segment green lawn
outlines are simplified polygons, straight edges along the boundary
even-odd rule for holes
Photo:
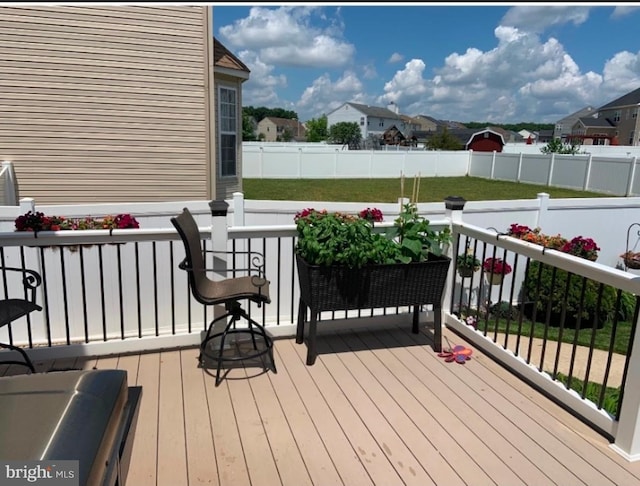
[[[390,179],[243,179],[243,190],[246,199],[259,200],[322,201],[344,202],[368,202],[395,203],[401,195],[401,185],[400,178]],[[540,192],[546,192],[553,198],[579,198],[612,197],[612,195],[544,186],[472,177],[437,177],[437,178],[420,178],[418,202],[441,202],[448,196],[461,196],[468,201],[535,199]],[[412,197],[414,179],[405,178],[404,197]]]

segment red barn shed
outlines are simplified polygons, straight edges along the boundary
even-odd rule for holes
[[[484,129],[471,135],[465,146],[465,150],[471,150],[485,152],[501,152],[505,144],[503,136],[499,133],[490,129]]]

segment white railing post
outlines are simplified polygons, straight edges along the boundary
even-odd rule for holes
[[[548,211],[549,201],[549,197],[550,197],[548,193],[537,193],[538,204],[539,203],[537,215],[536,227],[541,228],[543,227],[543,223],[546,219]]]
[[[629,461],[635,461],[640,460],[640,353],[636,352],[640,349],[640,333],[636,332],[634,337],[633,346],[629,358],[627,376],[624,384],[624,394],[615,436],[615,443],[610,446]],[[636,329],[639,323],[636,322]]]
[[[229,204],[223,200],[212,200],[209,204],[211,212],[211,236],[212,250],[218,252],[226,252],[228,244],[227,214]],[[221,277],[226,278],[227,260],[225,253],[216,253],[213,257],[212,267],[222,271],[218,272]]]
[[[19,204],[20,210],[22,214],[25,214],[30,211],[35,212],[35,200],[32,198],[24,198],[20,199]]]
[[[245,203],[244,196],[242,192],[233,192],[233,226],[245,226]]]
[[[471,171],[473,158],[473,149],[469,149],[468,151],[468,155],[467,166],[466,175],[469,176],[471,175]]]
[[[19,193],[13,164],[9,161],[2,161],[2,169],[0,173],[3,177],[2,184],[3,182],[3,196],[4,198],[3,205],[12,206],[18,205]]]

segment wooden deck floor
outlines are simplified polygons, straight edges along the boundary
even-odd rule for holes
[[[629,463],[610,449],[608,441],[477,350],[466,364],[447,363],[433,351],[427,334],[413,335],[404,328],[372,331],[321,333],[318,340],[320,354],[314,366],[305,366],[306,345],[297,345],[292,338],[275,341],[276,372],[263,372],[261,366],[234,367],[219,387],[214,387],[215,372],[197,367],[197,348],[143,354],[39,363],[40,370],[75,368],[126,368],[130,385],[141,385],[143,391],[127,486],[247,485],[262,486],[399,485],[507,485],[640,485],[640,463]],[[461,338],[445,330],[445,344],[466,344]],[[0,373],[13,373],[5,368]]]

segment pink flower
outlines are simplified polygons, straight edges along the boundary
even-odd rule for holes
[[[483,268],[485,272],[492,274],[505,275],[511,273],[512,267],[505,261],[500,258],[492,258],[490,257],[485,260],[483,264]]]

